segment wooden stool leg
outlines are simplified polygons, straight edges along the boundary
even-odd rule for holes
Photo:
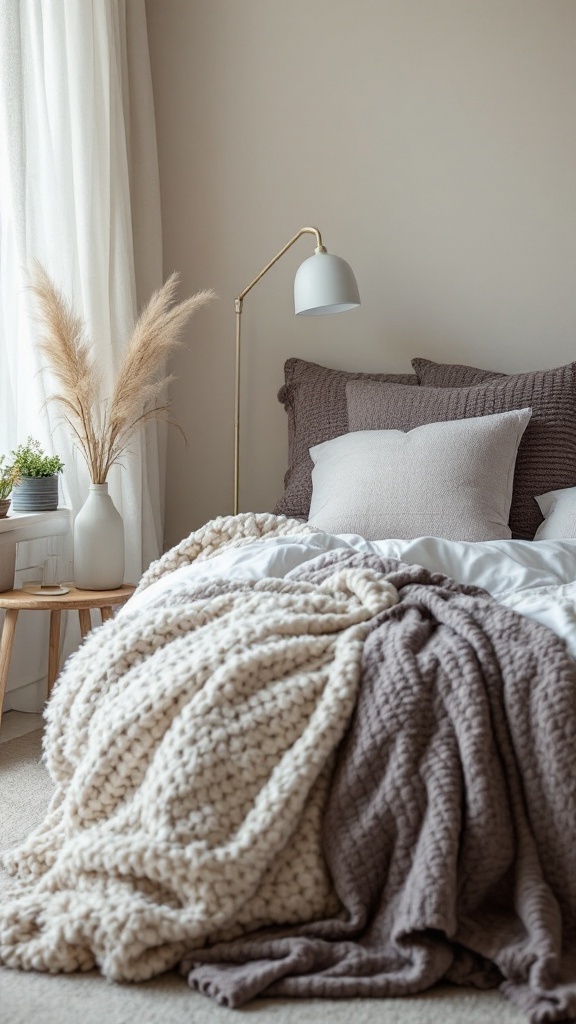
[[[59,652],[60,630],[61,610],[52,610],[50,616],[49,658],[48,673],[48,689],[47,696],[50,697],[51,691],[59,670]]]
[[[0,644],[0,724],[2,715],[2,706],[4,698],[13,643],[18,612],[18,608],[8,608],[5,613],[5,617]]]
[[[101,608],[101,617],[103,623],[107,621],[112,618],[112,606],[105,606]]]
[[[83,609],[78,609],[80,628],[82,638],[83,640],[91,630],[92,626],[91,621],[91,614],[89,609],[81,608]]]

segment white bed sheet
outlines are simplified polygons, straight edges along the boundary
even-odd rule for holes
[[[226,550],[210,558],[181,567],[132,597],[118,614],[130,614],[147,605],[167,602],[182,586],[200,579],[222,576],[242,579],[287,578],[297,567],[324,552],[341,548],[364,552],[374,552],[445,574],[464,584],[471,584],[484,588],[502,604],[545,624],[566,640],[572,656],[576,658],[576,540],[460,542],[428,537],[406,540],[391,539],[371,542],[357,535],[336,535],[319,533],[273,537]]]

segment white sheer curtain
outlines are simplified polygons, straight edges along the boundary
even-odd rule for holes
[[[105,385],[109,386],[138,309],[162,280],[160,205],[155,128],[144,0],[0,0],[0,455],[31,435],[61,456],[66,466],[62,481],[63,499],[76,513],[84,501],[89,481],[87,471],[54,407],[44,406],[44,387],[34,346],[35,324],[26,275],[32,259],[38,258],[85,319]],[[115,466],[110,476],[110,492],[125,522],[126,580],[136,582],[144,568],[161,553],[163,525],[163,451],[158,431],[153,424],[145,436],[135,436],[121,468]],[[20,666],[21,683],[26,683],[38,668]],[[24,552],[24,560],[39,560],[42,550]]]

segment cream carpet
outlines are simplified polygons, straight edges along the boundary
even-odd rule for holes
[[[0,969],[0,1019],[3,1024],[29,1024],[36,1020],[46,1024],[215,1024],[250,1018],[257,1024],[382,1024],[525,1024],[527,1019],[496,992],[482,993],[443,987],[418,997],[389,1000],[258,1000],[238,1012],[222,1008],[202,996],[189,990],[184,979],[172,973],[139,985],[118,985],[106,982],[96,973],[56,976]],[[37,731],[0,744],[0,849],[6,849],[20,842],[42,818],[51,790],[49,778],[40,761],[41,732]],[[12,881],[0,871],[0,900]]]

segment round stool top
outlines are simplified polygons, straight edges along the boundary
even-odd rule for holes
[[[0,609],[15,608],[21,610],[58,610],[71,609],[75,610],[107,607],[125,603],[136,589],[131,583],[112,590],[96,591],[78,589],[72,584],[65,583],[69,588],[69,593],[58,595],[50,594],[44,595],[32,594],[21,589],[0,592]]]

